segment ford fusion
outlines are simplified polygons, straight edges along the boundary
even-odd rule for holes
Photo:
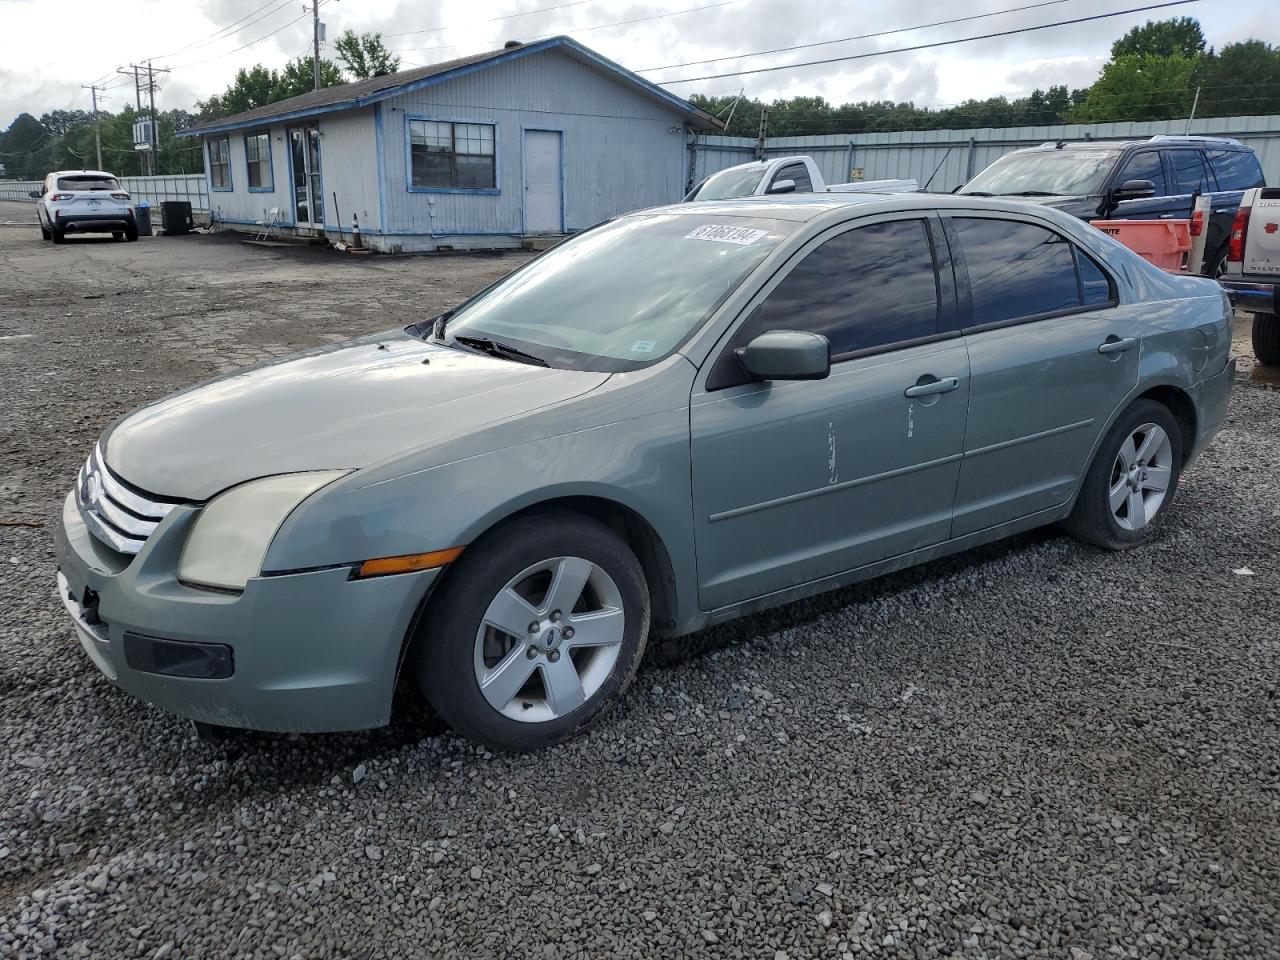
[[[58,589],[88,658],[123,691],[202,724],[280,731],[344,731],[388,723],[396,683],[413,681],[457,732],[498,749],[536,749],[579,732],[627,689],[650,635],[673,636],[1049,523],[1104,549],[1128,549],[1153,536],[1171,508],[1181,472],[1219,429],[1232,383],[1229,306],[1213,281],[1164,274],[1082,222],[1055,210],[988,198],[859,195],[786,197],[682,204],[628,215],[572,237],[441,317],[233,373],[140,408],[105,430],[65,501],[57,537]]]

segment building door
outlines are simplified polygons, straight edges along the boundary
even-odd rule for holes
[[[562,144],[560,131],[526,130],[524,134],[524,229],[526,234],[545,233],[562,233],[564,229],[562,210]]]
[[[300,227],[322,228],[324,223],[324,204],[321,171],[319,130],[314,127],[290,128],[289,133],[291,166],[293,181],[295,222]]]

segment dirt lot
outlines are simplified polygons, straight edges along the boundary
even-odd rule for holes
[[[115,691],[84,658],[52,590],[51,520],[79,465],[108,421],[139,403],[232,366],[431,315],[518,264],[518,255],[356,260],[321,250],[262,250],[223,236],[42,244],[33,225],[0,227],[0,563],[0,956],[169,957],[791,957],[1280,958],[1280,507],[1280,393],[1242,383],[1218,441],[1185,477],[1177,507],[1155,543],[1123,557],[1083,548],[1050,529],[654,649],[627,700],[585,739],[534,757],[494,757],[455,740],[411,704],[387,731],[315,738],[239,735],[221,749],[195,741],[189,726]],[[0,220],[30,218],[26,205],[0,203]]]

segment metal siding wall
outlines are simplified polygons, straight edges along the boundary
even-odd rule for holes
[[[1186,120],[954,130],[909,131],[770,138],[766,142],[766,157],[806,153],[813,157],[829,182],[847,181],[851,168],[862,168],[866,180],[915,177],[923,184],[941,164],[930,188],[938,192],[953,189],[1003,154],[1061,137],[1070,140],[1139,139],[1157,135],[1180,135],[1187,131]],[[1191,123],[1190,134],[1232,136],[1253,148],[1260,159],[1268,184],[1280,184],[1280,116],[1205,118]],[[713,136],[701,138],[698,147],[697,178],[754,158],[755,139]]]
[[[687,156],[682,118],[662,104],[585,65],[562,51],[551,50],[471,73],[445,83],[392,98],[382,104],[383,156],[388,232],[448,237],[469,236],[518,236],[523,233],[523,130],[529,128],[563,131],[565,229],[580,230],[622,212],[677,201],[683,193]],[[412,192],[408,191],[406,115],[496,124],[498,194]]]
[[[319,116],[317,120],[321,136],[321,170],[324,193],[325,230],[351,231],[353,214],[358,214],[362,228],[380,229],[379,212],[376,136],[373,107]],[[335,213],[333,197],[336,191],[339,205]]]
[[[283,127],[269,127],[272,166],[273,188],[270,192],[250,192],[248,188],[248,176],[244,142],[245,131],[233,131],[228,133],[231,169],[232,190],[228,192],[208,189],[208,209],[220,221],[243,224],[265,219],[270,208],[279,207],[283,221],[287,223],[293,220],[289,174],[288,148]],[[207,140],[203,137],[201,141],[207,173],[208,161]],[[248,133],[263,132],[259,129]]]

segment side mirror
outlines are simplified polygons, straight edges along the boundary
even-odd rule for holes
[[[39,199],[42,195],[40,191],[32,190],[28,194],[30,198],[35,199]]]
[[[734,353],[752,378],[760,381],[783,380],[814,380],[827,378],[830,371],[830,349],[828,339],[822,335],[801,331],[775,330],[760,334],[744,346],[737,349]]]
[[[774,181],[767,191],[768,194],[778,194],[794,192],[796,189],[796,182],[792,179],[783,179]]]
[[[1113,188],[1111,192],[1112,202],[1155,196],[1155,184],[1149,180],[1134,179],[1126,181],[1122,184]]]

